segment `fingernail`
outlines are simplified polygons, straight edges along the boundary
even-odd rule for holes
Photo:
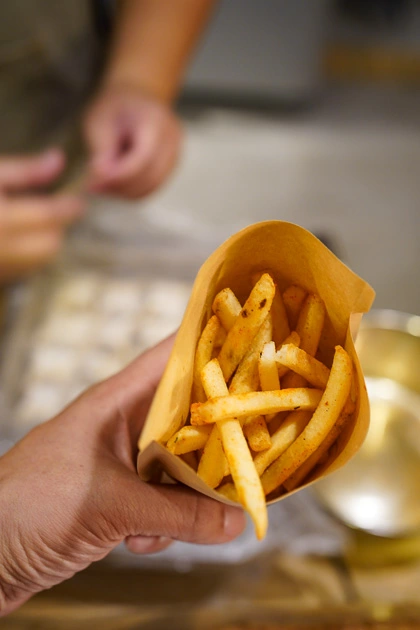
[[[242,533],[245,527],[246,523],[244,512],[240,509],[231,507],[227,507],[225,511],[224,528],[224,532],[226,536],[233,539]]]

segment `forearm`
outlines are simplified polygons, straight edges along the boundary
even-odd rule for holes
[[[104,77],[105,84],[114,83],[136,85],[148,94],[166,102],[171,102],[178,93],[187,63],[202,30],[208,19],[215,0],[120,0],[117,22],[108,65]]]

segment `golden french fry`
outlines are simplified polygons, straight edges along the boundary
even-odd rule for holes
[[[260,385],[262,391],[280,390],[280,382],[276,359],[277,358],[275,344],[273,340],[264,345],[259,361],[258,366]]]
[[[344,349],[340,346],[336,346],[334,358],[327,386],[317,408],[307,426],[299,436],[281,456],[266,469],[261,478],[265,494],[269,494],[283,484],[285,480],[301,466],[317,449],[339,418],[350,392],[352,377],[352,360]]]
[[[269,431],[268,431],[266,422],[263,416],[261,415],[246,420],[243,424],[243,431],[251,450],[257,452],[263,451],[270,448],[272,442]]]
[[[212,427],[212,431],[204,447],[203,453],[200,459],[198,466],[197,474],[201,478],[212,488],[218,487],[225,475],[229,474],[229,470],[227,460],[223,448],[222,440],[218,425],[216,424]]]
[[[300,337],[300,348],[304,350],[313,357],[318,349],[319,342],[324,324],[325,318],[325,307],[321,298],[317,295],[313,294],[309,294],[306,298],[301,309],[296,327],[296,331]]]
[[[285,344],[275,354],[275,360],[284,366],[290,369],[301,376],[313,386],[322,389],[326,387],[330,373],[330,370],[322,363],[310,355],[300,348],[292,344]]]
[[[296,346],[300,346],[300,338],[298,334],[294,331],[292,331],[289,336],[285,338],[281,345],[276,347],[279,349],[284,345],[289,344],[293,344]],[[287,374],[289,370],[287,367],[277,364],[278,374],[280,379]]]
[[[276,350],[274,341],[271,341],[265,344],[261,353],[258,365],[260,388],[263,391],[280,390],[280,379],[278,373],[278,366],[276,362]],[[269,414],[266,419],[269,423],[274,418],[275,414]]]
[[[289,321],[281,293],[277,286],[276,289],[271,308],[271,312],[273,320],[273,339],[277,346],[278,345],[283,342],[290,333]],[[256,273],[251,277],[254,284],[258,281],[262,274],[263,273]]]
[[[254,457],[254,461],[258,474],[261,476],[268,466],[276,460],[294,441],[302,432],[308,423],[312,416],[312,412],[298,410],[289,413],[279,428],[271,435],[271,446],[268,450],[259,453]]]
[[[203,402],[207,399],[201,382],[201,372],[204,366],[212,359],[213,353],[217,340],[223,329],[221,324],[217,316],[213,315],[208,321],[202,333],[198,342],[195,356],[193,376],[193,399],[198,402]]]
[[[183,454],[179,456],[183,461],[195,471],[197,471],[197,468],[198,464],[196,452],[192,451]]]
[[[194,403],[191,407],[191,425],[201,425],[218,421],[233,417],[237,418],[274,413],[299,409],[306,410],[314,410],[320,402],[323,392],[317,389],[303,388],[263,392],[251,392],[213,398],[203,403]]]
[[[289,325],[291,330],[294,330],[296,326],[303,302],[306,296],[306,291],[299,286],[295,285],[291,285],[284,291],[282,296],[288,319]]]
[[[224,450],[228,461],[229,467],[238,495],[239,501],[249,513],[253,521],[258,539],[262,539],[265,535],[268,523],[266,503],[260,479],[254,465],[250,451],[238,420],[232,417],[218,423]],[[218,362],[215,358],[205,366],[202,373],[203,385],[208,397],[222,397],[229,398],[228,391],[221,368]]]
[[[233,326],[237,317],[241,313],[242,308],[240,303],[231,289],[225,288],[217,294],[213,302],[212,308],[214,313],[219,319],[225,331],[229,331]]]
[[[271,340],[272,332],[272,322],[270,314],[269,314],[254,339],[248,351],[240,363],[231,381],[229,388],[229,394],[243,393],[257,390],[259,382],[258,365],[259,357],[265,343]]]
[[[229,380],[242,359],[245,355],[252,341],[269,313],[275,292],[275,286],[273,281],[269,274],[264,274],[253,288],[240,313],[232,327],[228,332],[226,340],[221,349],[218,359],[226,382]]]
[[[198,426],[194,427],[188,425],[183,427],[176,433],[172,436],[166,445],[169,451],[175,454],[180,455],[203,448],[207,441],[212,431],[212,427],[208,425]]]
[[[346,410],[347,402],[344,408],[338,419],[326,437],[314,453],[288,478],[283,483],[283,485],[289,492],[299,486],[308,476],[315,467],[322,459],[336,441],[343,428],[352,417],[352,413],[347,413]]]
[[[217,490],[221,495],[230,500],[235,502],[239,502],[238,494],[234,484],[231,482],[227,482],[218,488]]]

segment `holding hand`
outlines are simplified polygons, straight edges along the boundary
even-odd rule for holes
[[[141,89],[135,86],[121,84],[105,87],[91,107],[85,120],[85,133],[91,156],[89,169],[90,179],[90,188],[93,192],[109,194],[133,199],[142,197],[152,192],[169,176],[177,161],[181,143],[181,129],[180,124],[170,107],[154,98],[145,95]]]
[[[65,159],[62,153],[56,149],[31,157],[0,158],[0,282],[13,280],[44,265],[54,257],[61,247],[66,227],[81,216],[83,209],[82,199],[76,195],[35,193],[33,189],[41,189],[56,180],[64,168]]]
[[[221,543],[231,540],[241,532],[244,526],[244,517],[240,510],[221,504],[181,486],[145,484],[136,473],[136,442],[167,359],[172,342],[171,338],[140,357],[120,373],[89,390],[54,419],[36,428],[0,459],[0,611],[4,614],[11,612],[34,594],[67,579],[93,562],[101,559],[124,540],[128,548],[135,553],[150,553],[164,549],[173,539],[196,543]]]

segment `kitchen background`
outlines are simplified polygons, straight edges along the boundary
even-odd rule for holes
[[[162,190],[141,202],[131,203],[97,197],[91,199],[89,215],[69,236],[64,250],[56,263],[26,283],[8,288],[5,294],[2,357],[2,451],[33,426],[52,415],[87,385],[119,369],[141,350],[162,338],[178,326],[196,271],[208,255],[230,234],[254,221],[277,218],[297,223],[314,232],[351,268],[372,284],[377,294],[375,307],[420,314],[419,270],[420,266],[420,3],[415,1],[287,0],[221,0],[190,67],[178,107],[186,129],[185,151],[176,173]],[[78,605],[78,625],[97,623],[96,627],[135,628],[168,612],[174,625],[181,606],[180,627],[187,627],[184,613],[208,605],[218,621],[221,609],[242,610],[251,600],[262,616],[280,610],[284,621],[303,614],[307,623],[326,613],[359,620],[365,616],[384,623],[395,616],[407,623],[420,618],[418,538],[388,543],[354,535],[324,512],[311,494],[303,492],[272,511],[269,537],[259,548],[250,529],[228,548],[210,550],[176,546],[153,559],[132,558],[123,550],[57,589],[38,597],[9,618],[19,627],[59,628],[72,627],[75,601]],[[115,590],[115,574],[125,587]],[[342,552],[351,538],[350,553]]]

